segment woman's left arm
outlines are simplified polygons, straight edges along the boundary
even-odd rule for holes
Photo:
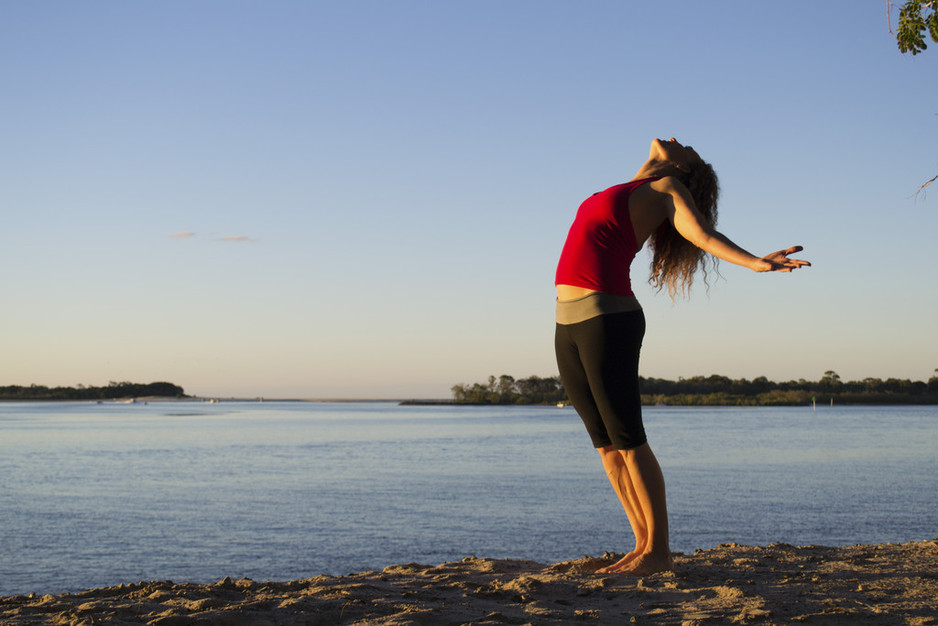
[[[803,247],[798,245],[772,253],[758,260],[762,262],[758,267],[751,268],[755,271],[774,271],[789,272],[800,267],[811,266],[810,262],[804,260],[788,258],[788,255],[802,251]]]
[[[705,221],[697,209],[686,187],[677,180],[665,178],[660,181],[671,200],[667,209],[667,217],[682,236],[696,246],[725,261],[751,269],[756,272],[775,271],[788,272],[803,266],[811,266],[808,261],[788,258],[788,255],[801,251],[802,246],[795,246],[760,257],[753,255],[736,244]]]

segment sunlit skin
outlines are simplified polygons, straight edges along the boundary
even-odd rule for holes
[[[683,237],[706,252],[723,260],[759,272],[789,272],[811,264],[806,261],[788,257],[802,250],[802,246],[793,246],[759,257],[747,252],[707,223],[698,211],[690,194],[677,177],[701,158],[690,146],[684,146],[672,137],[666,141],[657,139],[652,142],[648,159],[631,180],[662,177],[634,190],[629,198],[629,211],[637,242],[642,246],[665,220],[669,220]],[[610,446],[597,449],[608,477],[626,513],[635,538],[635,547],[618,562],[598,570],[598,573],[617,573],[642,575],[669,570],[673,565],[670,549],[665,483],[659,464],[648,443],[629,450],[618,450]],[[572,300],[594,292],[590,289],[562,284],[557,286],[558,300]]]

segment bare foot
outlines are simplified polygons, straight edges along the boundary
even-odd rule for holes
[[[621,559],[613,564],[596,570],[596,573],[600,574],[611,573],[615,573],[619,572],[628,566],[632,561],[640,556],[641,552],[639,550],[635,550],[625,555],[622,559]]]
[[[617,573],[622,573],[631,575],[640,576],[666,571],[670,571],[673,567],[673,560],[670,553],[659,554],[647,553],[639,556],[628,563],[624,568],[617,570]]]

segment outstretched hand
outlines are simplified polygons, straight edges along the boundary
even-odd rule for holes
[[[772,253],[761,258],[754,265],[753,270],[759,272],[773,271],[786,272],[790,272],[801,267],[811,265],[809,261],[788,258],[788,255],[800,252],[804,248],[801,246],[794,246],[789,248]]]

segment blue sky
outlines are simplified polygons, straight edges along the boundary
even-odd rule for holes
[[[816,380],[830,368],[846,379],[899,377],[925,381],[938,365],[934,238],[938,228],[938,197],[914,192],[938,171],[938,46],[912,58],[897,51],[883,0],[844,0],[819,3],[729,2],[242,2],[7,2],[0,18],[0,69],[5,82],[0,105],[0,198],[4,303],[0,310],[0,384],[99,385],[115,380],[176,382],[192,394],[254,397],[449,397],[449,387],[499,374],[553,376],[553,271],[577,204],[593,192],[633,177],[654,137],[677,136],[714,164],[723,185],[719,229],[755,254],[801,243],[815,267],[789,275],[760,275],[723,263],[722,277],[677,303],[646,286],[648,257],[641,251],[633,267],[633,284],[648,316],[642,374],[673,379],[703,374]]]

